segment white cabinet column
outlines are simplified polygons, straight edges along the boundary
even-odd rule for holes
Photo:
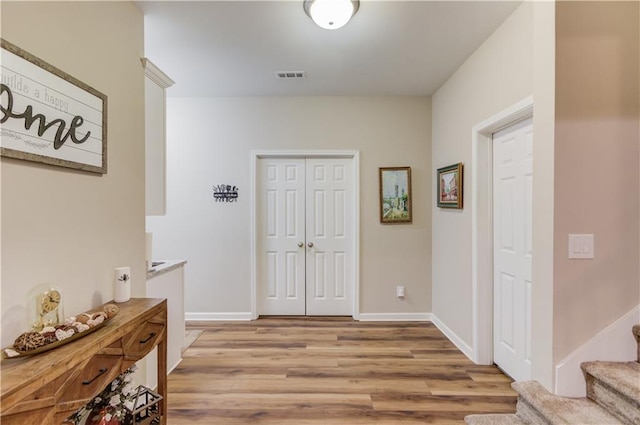
[[[166,209],[166,89],[174,84],[172,80],[151,62],[146,58],[141,59],[145,72],[145,156],[146,160],[145,167],[145,187],[146,215],[165,215]]]
[[[169,373],[180,363],[185,342],[185,320],[184,297],[185,261],[167,261],[147,273],[146,290],[146,298],[167,298],[167,373]],[[150,388],[154,388],[157,383],[157,358],[154,354],[147,357],[147,383]]]

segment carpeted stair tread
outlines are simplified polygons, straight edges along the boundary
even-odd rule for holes
[[[564,424],[597,425],[618,425],[623,423],[595,403],[585,398],[571,398],[555,396],[547,391],[542,385],[535,381],[527,381],[523,382],[515,382],[511,385],[520,395],[518,403],[518,415],[527,423],[544,423],[558,425]],[[535,411],[535,417],[531,417],[530,411]],[[526,405],[521,405],[522,401]]]
[[[526,423],[524,422],[514,414],[486,414],[484,415],[469,415],[464,418],[466,424],[469,425],[526,425]]]
[[[637,401],[640,407],[640,363],[634,361],[630,362],[614,362],[596,361],[594,362],[586,362],[581,365],[583,371],[591,375],[617,391]]]
[[[612,362],[598,361],[581,363],[581,367],[585,377],[587,390],[587,398],[572,398],[555,396],[536,381],[514,382],[511,387],[519,394],[515,414],[468,415],[464,421],[469,425],[635,425],[640,425],[640,323],[632,327],[632,333],[637,343],[638,362]]]
[[[640,424],[640,362],[611,362],[597,361],[583,363],[581,367],[585,374],[587,389],[587,397],[617,417],[625,424],[634,425]]]
[[[483,415],[469,415],[464,418],[466,424],[469,425],[526,425],[526,423],[524,422],[514,414],[485,414]]]

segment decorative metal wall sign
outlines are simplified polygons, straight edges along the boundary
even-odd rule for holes
[[[216,202],[237,202],[238,198],[238,187],[229,185],[213,185],[214,198]]]
[[[0,71],[0,154],[4,156],[94,172],[103,174],[107,172],[107,96],[60,70],[3,39],[0,39],[1,50]]]

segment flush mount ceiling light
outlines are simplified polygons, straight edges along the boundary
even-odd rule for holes
[[[331,30],[340,28],[346,24],[359,9],[359,0],[304,0],[303,6],[306,13],[316,24],[322,28]]]

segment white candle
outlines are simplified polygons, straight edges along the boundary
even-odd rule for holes
[[[114,272],[114,301],[118,303],[127,302],[131,297],[131,283],[130,285],[131,278],[130,267],[117,267]]]

